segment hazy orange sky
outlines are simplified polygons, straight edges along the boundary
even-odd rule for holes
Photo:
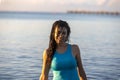
[[[119,11],[120,13],[120,0],[0,0],[0,11],[31,11],[46,12],[65,12],[69,10],[83,10],[98,11]]]

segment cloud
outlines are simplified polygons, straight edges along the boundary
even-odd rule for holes
[[[107,5],[108,8],[112,10],[110,11],[119,11],[120,13],[120,0],[110,0]]]
[[[115,7],[119,7],[120,9],[120,0],[111,0],[108,2],[108,6],[110,6],[113,7],[111,6]]]
[[[0,5],[0,10],[16,10],[20,11],[18,10],[22,11],[20,10],[27,11],[43,11],[58,12],[66,12],[68,10],[82,10],[80,9],[85,10],[116,10],[120,11],[118,8],[120,8],[120,4],[119,6],[120,0],[0,0],[1,4]]]
[[[107,3],[107,0],[97,0],[97,5],[100,6],[104,5],[106,1]]]
[[[12,5],[19,5],[20,7],[21,4],[32,5],[39,3],[41,3],[45,1],[43,0],[1,0],[1,4],[5,5],[3,4]]]

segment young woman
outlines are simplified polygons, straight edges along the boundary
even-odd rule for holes
[[[40,80],[48,80],[48,76],[50,68],[53,70],[53,80],[87,80],[85,72],[83,68],[83,67],[80,54],[80,50],[78,46],[74,44],[73,45],[66,42],[69,42],[69,38],[71,31],[69,26],[67,22],[66,21],[58,20],[53,23],[52,29],[50,34],[50,38],[49,45],[48,49],[44,50],[43,55],[43,60],[42,71],[40,76]]]

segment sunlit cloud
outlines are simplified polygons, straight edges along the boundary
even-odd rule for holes
[[[66,12],[68,10],[99,10],[97,11],[102,10],[109,10],[107,11],[111,10],[120,11],[118,8],[120,8],[120,0],[0,0],[0,10],[6,10],[21,11],[41,11],[45,12],[43,11],[58,12]]]
[[[21,5],[22,4],[31,5],[39,3],[41,3],[45,0],[1,0],[3,5],[4,4],[12,5],[10,4],[15,5]]]
[[[119,8],[120,10],[120,0],[111,0],[108,2],[108,6],[115,6]]]
[[[106,1],[107,0],[97,0],[97,5],[101,6],[102,4],[103,6]]]

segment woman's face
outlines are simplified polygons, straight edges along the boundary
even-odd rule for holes
[[[67,38],[67,30],[64,26],[63,28],[59,27],[60,28],[56,27],[55,30],[54,38],[57,44],[61,44],[66,42]]]

